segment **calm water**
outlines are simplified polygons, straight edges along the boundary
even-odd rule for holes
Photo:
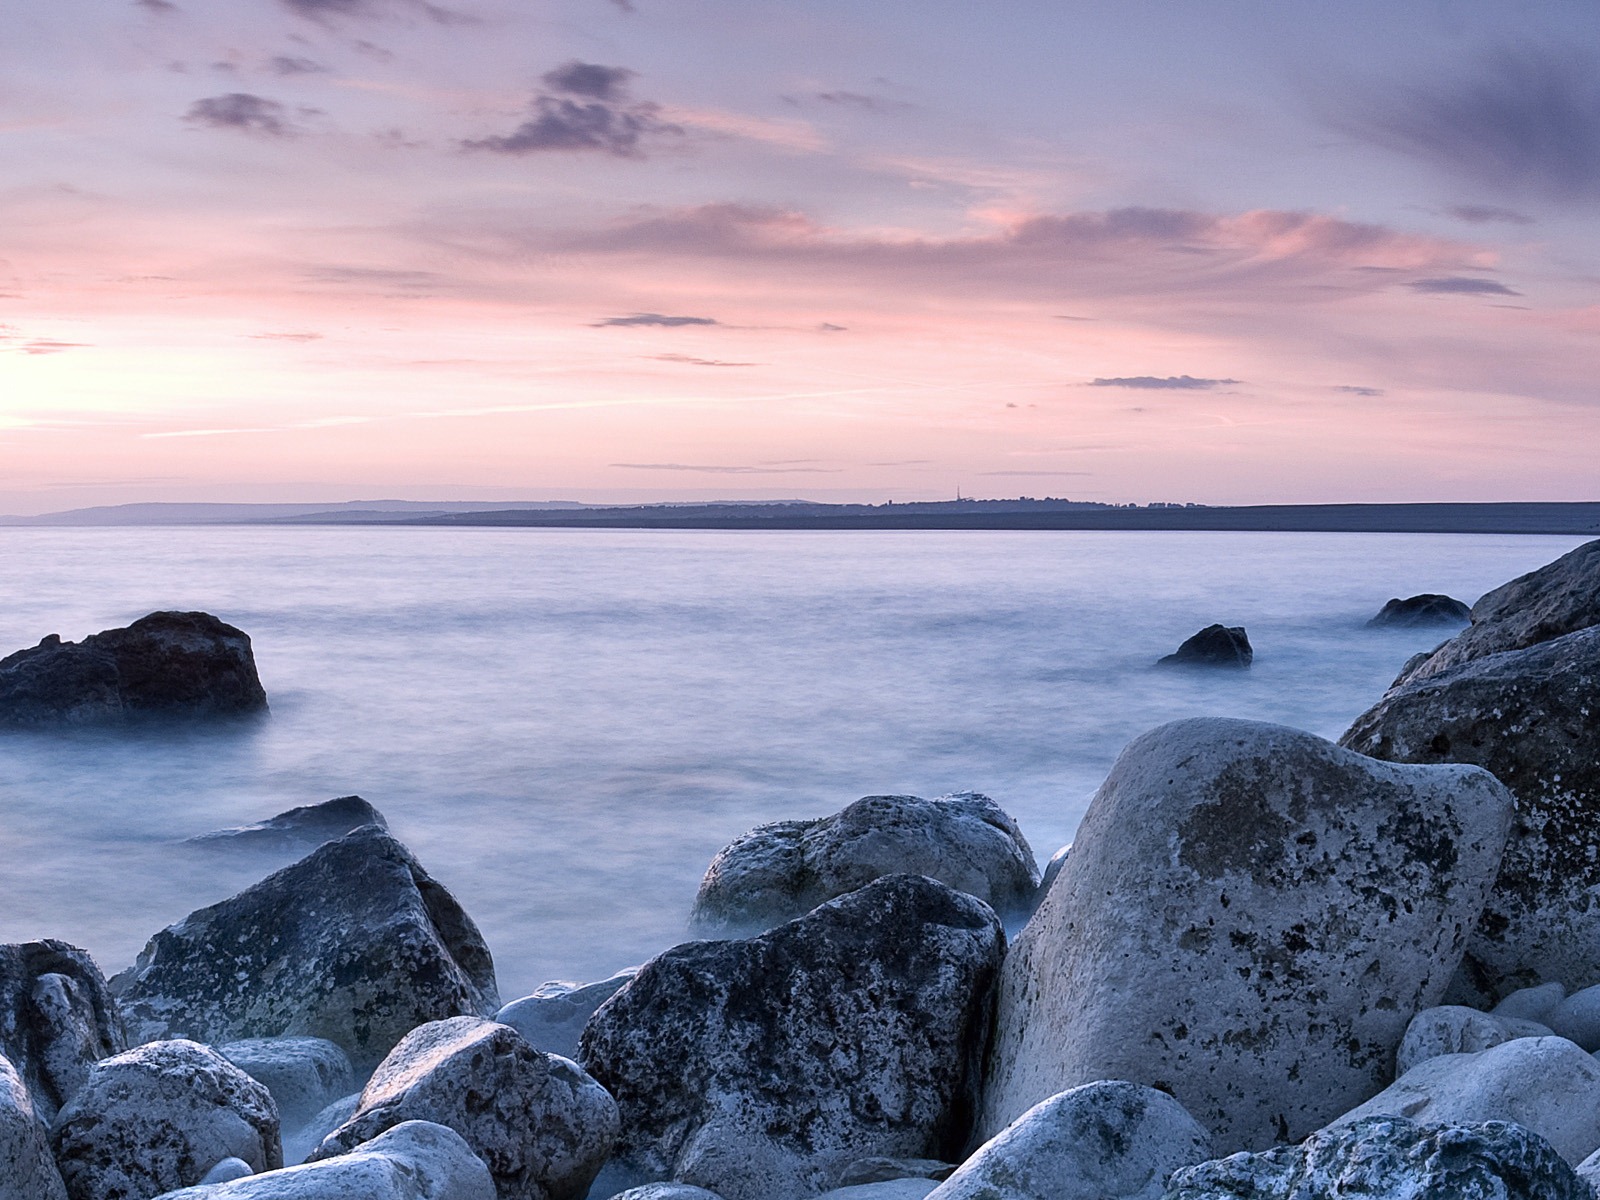
[[[507,1000],[550,978],[599,978],[679,941],[699,877],[719,846],[761,820],[823,815],[866,793],[984,790],[1017,816],[1041,860],[1071,837],[1088,800],[1123,743],[1161,721],[1204,713],[1276,720],[1334,738],[1437,633],[1370,632],[1361,625],[1389,596],[1440,590],[1467,600],[1580,544],[1575,538],[1331,534],[895,532],[803,533],[200,528],[172,530],[0,530],[0,655],[55,631],[72,640],[162,607],[208,609],[251,633],[273,716],[250,729],[0,735],[0,942],[54,935],[91,949],[108,972],[125,966],[153,931],[283,865],[184,848],[179,839],[345,793],[363,794],[479,921],[494,951]],[[1255,669],[1239,677],[1177,676],[1148,665],[1211,620],[1246,625],[1257,652]]]

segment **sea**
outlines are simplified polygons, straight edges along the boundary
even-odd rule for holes
[[[128,966],[152,933],[286,865],[293,855],[203,849],[185,839],[340,795],[365,796],[483,929],[507,1001],[550,979],[598,980],[683,940],[698,881],[721,846],[762,821],[823,816],[866,794],[983,791],[1017,817],[1041,864],[1071,837],[1096,789],[1127,741],[1168,720],[1211,714],[1278,722],[1334,739],[1382,693],[1407,658],[1440,642],[1450,631],[1370,629],[1364,623],[1391,597],[1438,591],[1466,600],[1563,554],[1582,539],[1538,536],[1187,532],[815,532],[206,526],[172,528],[0,529],[0,656],[56,633],[71,641],[159,609],[208,610],[250,634],[272,712],[256,722],[0,733],[0,942],[55,936],[90,950],[108,974]],[[1152,663],[1211,622],[1246,626],[1256,659],[1247,672],[1166,672]]]

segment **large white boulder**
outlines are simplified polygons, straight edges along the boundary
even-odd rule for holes
[[[1169,1091],[1228,1150],[1295,1140],[1380,1090],[1391,1079],[1395,1052],[1413,1015],[1438,1003],[1493,880],[1512,817],[1513,799],[1486,771],[1464,766],[1418,767],[1376,762],[1294,729],[1240,720],[1196,719],[1165,725],[1129,744],[1092,802],[1062,872],[1006,958],[980,1132],[991,1137],[1039,1100],[1084,1083],[1119,1078]]]
[[[22,1079],[8,1059],[0,1054],[0,1200],[66,1200],[67,1193],[53,1157],[45,1129],[41,1124]]]

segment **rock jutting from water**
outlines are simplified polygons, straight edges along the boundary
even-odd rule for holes
[[[1391,598],[1376,615],[1366,623],[1368,628],[1412,628],[1424,626],[1459,626],[1467,624],[1471,619],[1471,608],[1463,602],[1442,594],[1425,593],[1405,598]]]
[[[294,808],[261,822],[203,833],[187,839],[189,844],[216,848],[306,852],[321,844],[337,839],[365,825],[387,830],[387,822],[379,810],[359,796],[343,796],[319,803]]]
[[[1156,665],[1162,667],[1184,667],[1238,669],[1248,668],[1253,660],[1253,651],[1244,627],[1227,627],[1220,624],[1213,624],[1204,628],[1183,642],[1177,651],[1158,660]]]

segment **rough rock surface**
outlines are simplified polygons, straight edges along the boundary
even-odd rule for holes
[[[1127,1082],[1102,1081],[1071,1089],[1035,1105],[974,1153],[930,1195],[936,1200],[1160,1200],[1168,1177],[1179,1168],[1207,1160],[1214,1152],[1209,1134],[1169,1094]]]
[[[51,634],[34,647],[0,658],[0,725],[74,724],[122,720],[137,716],[167,714],[194,715],[235,714],[265,710],[268,701],[257,674],[248,635],[203,612],[155,612],[126,627],[104,631],[73,644]]]
[[[1253,660],[1253,650],[1243,627],[1226,627],[1220,624],[1214,624],[1204,628],[1183,642],[1177,651],[1158,660],[1157,665],[1172,667],[1190,666],[1244,669],[1249,667]]]
[[[617,1099],[624,1120],[618,1152],[652,1174],[706,1187],[732,1200],[756,1200],[819,1193],[850,1163],[865,1156],[959,1158],[969,1138],[991,1008],[991,993],[1005,943],[1000,923],[988,905],[923,876],[894,875],[821,906],[805,916],[750,940],[687,943],[658,956],[593,1017],[582,1038],[582,1063]]]
[[[716,1193],[691,1185],[668,1181],[645,1184],[616,1194],[611,1200],[722,1200]]]
[[[1565,1038],[1549,1037],[1512,1040],[1476,1054],[1447,1055],[1423,1061],[1382,1092],[1330,1123],[1329,1128],[1344,1126],[1366,1117],[1393,1115],[1430,1123],[1514,1122],[1541,1136],[1570,1163],[1576,1166],[1600,1146],[1600,1063]]]
[[[1440,1056],[1479,1052],[1518,1038],[1547,1037],[1553,1034],[1550,1028],[1537,1022],[1495,1015],[1464,1006],[1441,1006],[1424,1010],[1416,1015],[1409,1024],[1396,1056],[1396,1076],[1401,1076],[1423,1061]]]
[[[66,1200],[66,1191],[52,1154],[44,1126],[40,1121],[22,1079],[8,1059],[0,1054],[0,1200]]]
[[[1295,729],[1246,721],[1198,718],[1162,726],[1127,746],[1086,812],[1068,863],[1006,959],[981,1131],[990,1137],[1035,1103],[1064,1089],[1103,1079],[1123,1079],[1167,1090],[1229,1150],[1297,1139],[1381,1089],[1391,1079],[1395,1052],[1413,1015],[1437,1004],[1494,875],[1512,815],[1512,798],[1489,774],[1471,767],[1414,767],[1374,762]]]
[[[1518,820],[1494,889],[1473,937],[1451,1000],[1480,1006],[1511,989],[1554,979],[1576,989],[1600,982],[1600,753],[1600,626],[1520,649],[1471,659],[1446,669],[1414,673],[1410,680],[1392,689],[1345,733],[1340,743],[1375,758],[1412,763],[1465,762],[1485,767],[1511,789],[1518,801]]]
[[[763,825],[734,840],[714,858],[700,886],[691,920],[694,930],[708,936],[752,933],[803,915],[820,904],[865,886],[880,876],[901,873],[925,875],[986,902],[1003,916],[1027,913],[1040,881],[1034,856],[1015,821],[990,798],[974,793],[961,793],[928,800],[913,796],[868,795],[830,817],[806,821],[784,821]]]
[[[344,1153],[407,1120],[427,1120],[454,1129],[487,1165],[501,1200],[581,1200],[610,1153],[618,1131],[617,1106],[605,1090],[568,1060],[539,1052],[511,1027],[475,1017],[458,1017],[425,1025],[407,1034],[382,1063],[364,1090],[355,1115],[326,1138],[312,1157],[319,1160]]]
[[[312,805],[296,807],[266,820],[243,826],[204,833],[188,839],[189,844],[220,848],[240,848],[268,851],[307,851],[325,842],[337,839],[363,826],[373,825],[386,830],[387,824],[381,812],[360,796],[344,796]]]
[[[184,1039],[146,1044],[96,1063],[85,1086],[59,1112],[53,1134],[55,1154],[71,1200],[146,1200],[167,1191],[197,1184],[213,1166],[229,1156],[241,1159],[257,1172],[282,1167],[279,1121],[275,1105],[265,1088],[211,1049]]]
[[[1429,593],[1413,596],[1405,599],[1391,598],[1376,615],[1367,622],[1368,627],[1414,628],[1419,626],[1458,625],[1467,624],[1471,619],[1471,608],[1464,603],[1446,595]]]
[[[577,1057],[579,1039],[585,1025],[599,1007],[633,978],[638,968],[630,968],[605,980],[584,985],[557,981],[546,982],[528,996],[512,1002],[500,1010],[494,1020],[513,1027],[534,1047],[547,1053],[573,1058]]]
[[[346,1050],[358,1072],[368,1071],[410,1030],[429,1021],[459,1015],[487,1015],[499,1009],[492,958],[475,924],[444,887],[432,879],[402,844],[370,825],[329,844],[228,900],[196,912],[155,935],[132,967],[112,980],[130,1030],[139,1039],[178,1035],[217,1044],[249,1038],[296,1036],[324,1037]]]
[[[268,1089],[277,1105],[285,1130],[299,1128],[337,1099],[348,1094],[356,1084],[348,1056],[336,1044],[321,1038],[293,1037],[270,1039],[248,1039],[224,1044],[219,1049],[223,1055]]]
[[[64,1102],[84,1084],[93,1063],[127,1048],[123,1025],[108,985],[88,953],[55,939],[0,946],[0,1053],[9,1059],[25,1083],[40,1117],[48,1122]]]
[[[410,1121],[391,1129],[345,1156],[209,1186],[187,1188],[164,1195],[160,1200],[495,1200],[495,1190],[488,1170],[454,1130],[421,1121]]]
[[[1517,1125],[1492,1122],[1475,1125],[1424,1126],[1401,1118],[1381,1118],[1313,1135],[1302,1144],[1259,1153],[1245,1153],[1179,1170],[1170,1181],[1165,1200],[1593,1200],[1587,1186],[1545,1141]]]

